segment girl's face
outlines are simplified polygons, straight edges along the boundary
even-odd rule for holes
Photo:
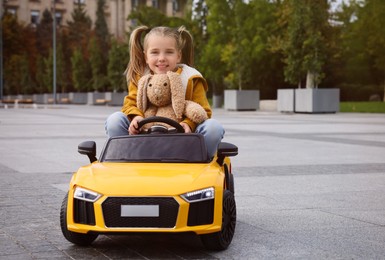
[[[166,72],[175,70],[177,65],[181,60],[181,51],[178,50],[176,46],[176,42],[174,38],[165,36],[155,35],[150,35],[147,40],[145,53],[145,59],[151,71],[155,74],[165,74]]]

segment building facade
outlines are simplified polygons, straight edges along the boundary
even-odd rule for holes
[[[36,26],[39,22],[45,9],[53,12],[54,9],[55,11],[56,20],[58,25],[66,25],[67,21],[71,20],[71,14],[78,3],[82,4],[87,14],[91,19],[94,25],[96,17],[97,4],[98,0],[0,0],[0,7],[5,9],[3,11],[11,13],[17,16],[19,21],[27,25]],[[108,27],[111,34],[119,38],[124,37],[133,21],[126,20],[128,16],[137,6],[146,5],[159,9],[160,11],[168,16],[183,17],[187,3],[187,0],[105,0],[105,15]]]

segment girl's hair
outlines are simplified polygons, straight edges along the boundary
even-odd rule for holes
[[[190,66],[193,66],[194,61],[193,44],[193,39],[191,34],[186,29],[183,25],[177,29],[168,27],[158,27],[150,28],[146,26],[140,26],[134,30],[131,34],[129,44],[130,60],[128,64],[126,72],[127,72],[126,76],[127,82],[131,80],[136,84],[138,83],[138,77],[142,76],[145,72],[146,68],[146,64],[144,52],[146,51],[148,38],[152,35],[157,35],[161,36],[174,38],[176,42],[176,46],[177,50],[181,52],[182,57],[181,62]]]

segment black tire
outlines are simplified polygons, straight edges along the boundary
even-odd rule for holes
[[[212,250],[225,250],[229,246],[231,242],[235,232],[236,220],[236,206],[235,199],[233,193],[228,190],[224,190],[223,202],[222,223],[222,227],[221,231],[209,234],[202,235],[200,236],[203,244],[207,249]]]
[[[228,173],[229,177],[229,179],[228,190],[232,192],[234,196],[235,194],[235,190],[234,177],[232,173]]]
[[[68,196],[68,192],[63,200],[60,213],[60,223],[62,232],[65,238],[70,242],[77,245],[82,246],[88,246],[99,236],[96,234],[85,234],[73,232],[67,229],[67,212]]]

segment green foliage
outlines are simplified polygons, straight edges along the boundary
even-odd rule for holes
[[[105,18],[104,12],[105,6],[105,0],[98,0],[97,5],[95,27],[95,36],[91,38],[88,48],[89,54],[89,61],[91,66],[92,74],[92,83],[94,91],[106,91],[109,82],[107,76],[107,66],[108,58],[109,42],[110,38],[107,25]]]
[[[49,56],[49,51],[52,47],[53,27],[53,22],[51,12],[46,9],[45,9],[43,13],[42,18],[36,29],[37,45],[37,49],[39,53],[40,54],[45,57]]]
[[[133,20],[135,25],[131,28],[131,30],[135,28],[140,25],[145,25],[150,27],[161,26],[159,25],[166,26],[167,26],[169,21],[168,17],[166,16],[161,12],[157,9],[151,7],[145,6],[138,6],[128,17],[128,19]]]
[[[72,68],[72,75],[74,87],[77,91],[78,92],[86,92],[90,90],[89,83],[89,81],[87,77],[87,70],[88,70],[86,61],[84,59],[82,53],[79,49],[75,49],[71,58]]]
[[[340,105],[340,112],[346,112],[365,113],[385,113],[385,102],[341,102]]]
[[[102,56],[104,64],[106,64],[108,53],[109,46],[110,42],[110,36],[107,25],[104,12],[105,8],[105,0],[98,0],[97,4],[96,17],[95,25],[95,29],[94,29],[97,42],[101,51]],[[104,73],[106,73],[106,66],[102,67]]]
[[[227,88],[244,89],[259,89],[263,90],[263,94],[272,92],[271,87],[283,86],[282,71],[282,65],[281,58],[279,53],[271,53],[270,48],[270,37],[275,32],[276,28],[277,18],[273,15],[278,7],[277,3],[262,0],[246,1],[237,0],[225,2],[218,0],[206,0],[209,11],[207,17],[207,44],[205,44],[201,59],[204,65],[204,72],[207,77],[214,82],[214,86],[219,88],[214,92],[220,94],[226,85]]]
[[[57,46],[56,51],[56,78],[57,92],[65,93],[66,91],[66,81],[65,77],[66,73],[65,66],[65,61],[64,56],[63,47],[61,43],[60,42]]]
[[[307,74],[316,75],[315,84],[318,85],[324,76],[323,71],[323,67],[326,61],[327,38],[330,32],[328,20],[329,20],[329,7],[327,1],[319,0],[293,0],[291,1],[285,1],[281,7],[281,12],[286,22],[284,25],[287,29],[285,34],[283,34],[280,48],[285,58],[284,60],[286,64],[285,71],[285,78],[289,83],[301,85],[302,82]]]
[[[42,94],[46,92],[46,88],[44,80],[45,72],[45,67],[44,58],[40,55],[38,55],[37,57],[36,66],[37,64],[36,75],[37,88],[36,91],[37,93]]]
[[[71,14],[72,20],[67,22],[68,29],[69,49],[73,50],[80,47],[83,53],[87,50],[88,44],[89,38],[90,40],[91,32],[92,22],[90,18],[86,13],[83,7],[84,6],[78,3],[76,7]]]
[[[21,93],[26,94],[33,94],[34,83],[30,74],[30,72],[28,58],[26,55],[23,55],[20,62],[20,77]]]
[[[97,3],[96,17],[95,26],[95,34],[97,38],[100,42],[102,46],[101,45],[102,48],[107,47],[110,38],[108,29],[107,24],[104,13],[105,5],[105,0],[98,0]]]
[[[224,79],[229,72],[225,62],[227,55],[221,53],[225,50],[226,45],[229,41],[228,33],[231,22],[228,18],[232,16],[230,6],[218,0],[206,0],[209,13],[206,18],[206,22],[199,21],[207,26],[205,38],[206,42],[205,46],[203,49],[199,58],[199,65],[200,63],[204,74],[210,81],[214,89],[214,94],[221,94],[224,88],[225,83]]]
[[[44,62],[45,72],[43,77],[43,81],[45,86],[46,87],[48,92],[51,93],[53,90],[53,51],[51,48],[49,51],[48,57],[44,58]]]
[[[90,41],[89,49],[90,57],[89,59],[92,73],[92,80],[93,90],[96,91],[105,91],[107,83],[107,79],[105,73],[105,63],[103,55],[103,52],[98,43],[96,39],[97,38],[92,38]]]
[[[19,80],[21,76],[21,73],[20,68],[23,61],[23,56],[21,55],[12,55],[10,59],[10,60],[7,61],[7,66],[5,66],[4,71],[6,81],[5,88],[5,92],[9,94],[21,94],[21,85]]]
[[[21,85],[19,81],[21,74],[20,67],[24,58],[23,41],[23,29],[21,25],[19,25],[15,17],[9,14],[5,14],[2,21],[3,31],[2,30],[3,43],[4,81],[4,89],[5,94],[17,94],[21,93]]]
[[[108,74],[109,84],[110,88],[107,90],[117,92],[122,92],[127,90],[126,82],[124,74],[125,69],[128,63],[129,57],[128,48],[128,44],[120,43],[115,40],[113,40],[111,44],[111,48],[109,52]]]
[[[383,97],[385,82],[385,53],[382,48],[385,44],[385,0],[351,0],[337,12],[329,14],[327,1],[323,0],[247,0],[195,0],[190,2],[195,9],[187,12],[186,18],[167,17],[159,10],[142,5],[128,16],[135,27],[142,24],[150,26],[162,25],[176,27],[183,25],[193,34],[195,50],[195,65],[203,74],[209,83],[209,89],[215,94],[221,94],[225,88],[260,89],[261,99],[275,99],[277,89],[304,83],[307,74],[316,76],[316,82],[321,87],[340,87],[341,100],[367,100],[374,95]],[[94,29],[83,5],[77,4],[72,14],[72,20],[64,27],[58,27],[57,34],[56,73],[59,92],[77,91],[122,91],[127,89],[123,75],[128,60],[127,45],[114,41],[110,43],[110,37],[104,15],[105,0],[98,0],[97,18]],[[35,93],[45,93],[52,90],[52,14],[46,9],[39,24],[36,28],[18,23],[14,16],[4,13],[3,20],[4,94]]]

